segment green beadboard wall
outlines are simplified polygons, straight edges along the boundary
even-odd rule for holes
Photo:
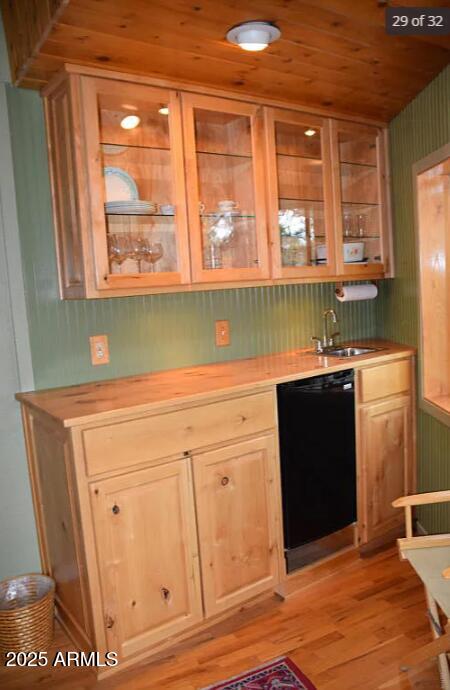
[[[37,93],[9,87],[8,102],[11,125],[18,208],[34,374],[37,388],[52,387],[163,369],[240,358],[308,345],[311,334],[321,334],[321,311],[328,306],[335,307],[339,317],[342,337],[370,337],[376,334],[376,307],[374,302],[340,304],[335,301],[332,284],[268,287],[98,300],[60,301],[58,295],[52,218],[42,101]],[[88,335],[108,333],[112,363],[93,368],[90,363]],[[230,319],[232,345],[226,348],[216,348],[214,344],[214,319]]]
[[[412,174],[412,164],[449,142],[450,138],[450,66],[431,83],[391,122],[390,129],[396,275],[395,280],[383,282],[377,306],[378,332],[384,337],[415,346],[419,344],[418,284],[415,246],[416,242],[414,220],[414,200]],[[418,411],[418,479],[420,491],[430,491],[450,488],[450,428],[424,412]],[[450,531],[450,509],[447,505],[440,507],[430,507],[421,511],[419,519],[429,532]]]

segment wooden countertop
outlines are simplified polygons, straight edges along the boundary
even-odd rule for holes
[[[19,393],[15,396],[20,402],[47,414],[66,427],[76,426],[91,421],[107,420],[120,414],[149,411],[155,408],[183,402],[193,402],[222,393],[226,394],[261,388],[287,381],[309,377],[351,368],[355,369],[415,354],[414,348],[382,340],[359,340],[357,344],[363,344],[382,349],[371,354],[349,358],[317,356],[309,348],[214,364],[168,370],[149,374],[27,393]]]

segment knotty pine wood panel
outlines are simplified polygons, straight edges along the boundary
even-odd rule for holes
[[[21,79],[27,72],[28,66],[48,34],[69,0],[29,0],[25,2],[16,2],[9,0],[2,0],[1,7],[7,42],[11,71],[14,79]]]
[[[403,393],[409,390],[411,386],[411,367],[410,360],[404,360],[400,361],[373,367],[369,367],[360,372],[361,398],[361,402],[366,403],[374,400],[392,395]]]
[[[46,413],[66,426],[74,426],[94,421],[94,426],[100,421],[118,418],[122,420],[135,418],[137,413],[172,411],[187,404],[214,403],[216,399],[252,394],[261,389],[260,397],[273,386],[280,383],[343,370],[348,368],[359,369],[373,366],[381,370],[386,362],[395,368],[400,360],[411,357],[415,352],[410,348],[379,340],[368,340],[366,345],[379,349],[372,353],[347,360],[341,358],[317,357],[311,348],[192,368],[174,369],[162,372],[71,387],[17,394],[17,398],[22,402]],[[108,426],[99,430],[98,436],[91,434],[93,450],[106,453],[101,463],[109,462],[108,451],[120,452],[120,432],[108,431]],[[237,437],[236,427],[241,425],[244,429],[247,421],[246,414],[228,417],[229,409],[224,418],[228,428],[235,431],[231,437]],[[254,419],[255,408],[251,406],[250,424],[266,423],[268,412],[263,400],[260,420]],[[180,428],[180,437],[195,437],[194,430],[188,422],[185,429]],[[152,452],[141,439],[140,450],[151,456]],[[126,457],[126,445],[122,440],[122,451]],[[390,390],[386,384],[383,394],[388,395]],[[145,433],[145,422],[139,421]],[[200,426],[205,427],[207,421],[203,419]],[[168,439],[165,444],[172,444],[174,440]],[[182,450],[191,450],[188,445]]]
[[[91,501],[93,508],[97,546],[100,556],[100,574],[105,615],[115,622],[107,628],[108,648],[118,650],[120,658],[129,656],[202,620],[202,610],[198,552],[194,505],[188,460],[180,459],[171,463],[97,482],[91,486]]]
[[[123,468],[178,454],[188,454],[193,450],[271,429],[276,427],[274,395],[272,391],[237,398],[148,417],[141,417],[120,423],[83,429],[82,433],[87,473],[93,475],[119,468]]]
[[[194,5],[188,0],[177,0],[169,5],[161,0],[150,3],[139,0],[71,0],[28,68],[22,83],[35,88],[46,81],[65,61],[110,67],[136,73],[169,76],[201,84],[258,95],[272,96],[288,102],[311,104],[332,110],[371,116],[387,121],[395,114],[448,63],[449,52],[446,37],[424,38],[387,36],[384,27],[384,7],[365,3],[356,13],[350,1],[322,0],[318,3],[300,2],[287,5],[271,0],[262,3],[252,0],[237,3],[232,0],[217,0]],[[250,18],[274,20],[281,28],[283,38],[262,55],[252,55],[226,43],[225,36],[228,27]]]

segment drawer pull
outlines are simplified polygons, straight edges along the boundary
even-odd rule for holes
[[[113,514],[117,515],[120,511],[120,507],[116,504],[112,507],[112,510]]]
[[[229,483],[229,477],[225,476],[221,479],[221,482],[222,486],[227,486]]]
[[[162,587],[161,590],[161,594],[164,601],[167,602],[169,601],[171,597],[171,593],[170,590],[164,587]]]

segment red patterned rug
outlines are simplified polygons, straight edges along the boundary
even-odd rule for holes
[[[283,657],[255,668],[241,675],[230,678],[228,680],[203,688],[203,690],[317,690],[311,682],[288,657]]]

